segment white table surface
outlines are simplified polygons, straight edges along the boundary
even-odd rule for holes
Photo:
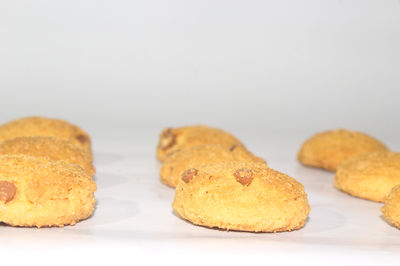
[[[304,184],[310,201],[311,211],[307,224],[302,230],[280,233],[253,233],[220,231],[193,225],[177,217],[173,212],[171,206],[175,191],[159,182],[158,172],[160,165],[156,160],[154,151],[155,143],[132,143],[126,146],[127,140],[103,140],[96,141],[97,152],[95,152],[97,172],[95,179],[98,185],[96,210],[92,217],[75,225],[62,228],[15,228],[4,225],[0,225],[0,254],[3,260],[26,262],[35,260],[45,264],[63,263],[68,264],[84,260],[88,262],[131,262],[135,261],[164,263],[168,261],[180,264],[202,264],[210,262],[264,262],[296,263],[311,265],[326,265],[355,262],[371,265],[387,262],[396,263],[400,257],[400,231],[386,223],[382,218],[380,211],[381,204],[355,198],[340,192],[333,188],[333,173],[301,166],[295,159],[296,146],[283,144],[280,149],[265,151],[262,145],[254,146],[257,154],[266,158],[270,166],[294,177]],[[253,139],[251,143],[263,143]]]

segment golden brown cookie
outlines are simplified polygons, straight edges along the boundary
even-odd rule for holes
[[[230,148],[225,147],[219,144],[207,144],[205,145],[200,145],[178,151],[168,156],[162,165],[160,172],[160,177],[162,182],[172,187],[176,187],[183,171],[190,168],[195,168],[199,166],[227,161],[245,161],[265,163],[263,159],[255,156],[244,147],[241,145],[235,145]]]
[[[195,224],[210,227],[216,227],[221,229],[258,232],[267,232],[290,231],[303,227],[310,210],[306,194],[302,185],[294,179],[286,175],[270,169],[264,164],[248,162],[225,162],[186,170],[182,175],[177,187],[174,201],[172,206],[176,213],[183,218]]]
[[[385,219],[391,224],[395,226],[400,229],[400,185],[398,185],[392,189],[387,198],[385,202],[385,204],[381,209],[382,212]]]
[[[159,161],[163,162],[167,156],[176,151],[192,147],[203,144],[219,144],[225,147],[230,148],[236,145],[243,145],[237,138],[230,134],[220,129],[210,127],[206,126],[186,126],[188,127],[172,128],[168,128],[162,131],[157,149],[157,157]]]
[[[305,165],[322,168],[331,171],[336,171],[337,167],[344,161],[352,157],[373,152],[382,151],[386,151],[388,150],[386,146],[376,139],[363,133],[340,129],[336,130],[328,131],[316,134],[305,142],[303,144],[297,156],[299,161]]]
[[[33,157],[22,155],[0,155],[0,221],[13,226],[44,227],[72,225],[79,221],[87,218],[92,214],[95,204],[94,192],[96,191],[96,185],[92,179],[78,166],[61,161],[54,161],[40,157]]]
[[[31,137],[21,137],[0,142],[0,155],[9,154],[20,154],[38,157],[46,157],[52,160],[60,161],[61,160],[70,163],[76,164],[82,167],[89,176],[93,177],[95,173],[95,169],[92,163],[91,156],[86,152],[69,141],[55,137],[50,137],[35,136]]]
[[[89,135],[84,131],[78,127],[67,122],[63,120],[53,119],[38,117],[28,117],[9,122],[0,126],[0,142],[18,137],[33,136],[51,136],[60,138],[68,140],[73,144],[79,147],[88,152],[89,155],[92,156],[91,145],[91,140]]]
[[[344,162],[338,169],[336,174],[334,183],[335,187],[347,193],[357,197],[379,202],[384,202],[387,196],[393,187],[400,184],[400,153],[389,152],[377,152],[352,158]]]

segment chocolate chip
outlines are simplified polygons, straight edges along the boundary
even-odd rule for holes
[[[166,150],[170,148],[176,144],[176,133],[175,135],[169,127],[168,129],[164,130],[162,134],[160,139],[160,143],[159,145],[161,149]]]
[[[76,137],[76,138],[79,142],[83,144],[89,142],[89,138],[85,135],[81,134],[77,136]]]
[[[183,172],[181,176],[181,179],[186,183],[190,182],[198,173],[198,170],[194,168],[190,168],[192,169],[189,169]]]
[[[235,144],[230,147],[230,152],[231,152],[235,151],[233,150],[236,149],[237,145]]]
[[[4,201],[6,203],[10,201],[15,197],[16,191],[16,186],[12,183],[8,181],[0,181],[0,201]]]
[[[253,173],[251,169],[243,168],[241,169],[239,169],[233,174],[237,181],[242,184],[242,185],[247,186],[252,182],[253,178]]]

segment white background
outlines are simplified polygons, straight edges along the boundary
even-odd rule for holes
[[[223,128],[232,132],[245,142],[251,150],[265,158],[273,166],[305,182],[314,183],[308,177],[324,175],[331,179],[331,174],[311,169],[303,170],[295,161],[295,153],[303,140],[318,131],[340,127],[363,131],[379,138],[394,150],[400,150],[399,136],[400,132],[400,1],[392,0],[329,1],[325,0],[282,1],[176,1],[121,1],[54,1],[2,0],[0,6],[0,121],[5,122],[22,116],[39,115],[66,119],[83,127],[93,136],[99,187],[98,199],[107,194],[101,188],[102,180],[116,176],[116,171],[128,181],[123,187],[135,184],[144,176],[152,180],[143,184],[143,189],[154,189],[168,194],[168,201],[172,201],[173,193],[158,183],[158,165],[153,156],[159,131],[164,127],[203,123]],[[346,228],[307,246],[303,254],[327,254],[333,250],[326,241],[342,233],[348,234],[353,228]],[[369,247],[377,252],[384,250],[387,246],[398,247],[400,243],[382,241]],[[29,230],[27,234],[17,231],[20,241],[36,239]],[[143,208],[154,198],[144,196],[136,199]],[[339,246],[358,246],[360,242],[339,242]],[[358,254],[356,249],[348,253],[341,251],[337,253],[345,257]],[[398,236],[399,232],[380,221],[390,233]],[[342,196],[327,183],[325,187],[337,196]],[[139,218],[144,225],[149,217],[143,214]],[[126,241],[136,243],[139,236],[133,236]],[[14,237],[9,228],[3,229],[6,235]],[[205,235],[226,236],[213,232]],[[149,247],[156,246],[157,241],[152,241]],[[332,203],[328,208],[340,208]],[[101,241],[97,248],[105,248]],[[116,186],[118,193],[125,190]],[[53,231],[45,232],[50,238]],[[177,250],[171,248],[169,255]]]

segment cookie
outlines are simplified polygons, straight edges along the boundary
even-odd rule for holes
[[[244,147],[240,145],[235,145],[230,148],[225,147],[219,144],[209,144],[205,145],[201,145],[181,150],[174,153],[167,157],[163,163],[160,172],[160,178],[163,183],[172,187],[176,187],[183,171],[190,168],[194,168],[199,166],[227,161],[245,161],[265,163],[263,159],[255,156]]]
[[[67,122],[63,120],[53,119],[38,117],[28,117],[9,122],[0,126],[0,142],[18,137],[33,136],[51,136],[60,138],[68,140],[73,144],[81,148],[87,152],[92,157],[91,146],[91,140],[89,135],[84,131],[78,127]]]
[[[0,143],[0,155],[9,154],[20,154],[38,157],[46,157],[52,160],[60,161],[61,160],[70,163],[76,164],[82,167],[89,176],[93,177],[95,173],[95,169],[92,163],[92,158],[84,151],[67,140],[54,137],[48,137],[34,136],[32,137],[21,137],[8,140]]]
[[[386,221],[400,229],[400,185],[398,185],[392,189],[388,196],[384,206],[381,209],[381,210]]]
[[[400,153],[388,152],[378,152],[360,156],[347,160],[339,167],[335,177],[334,183],[335,187],[345,192],[354,196],[378,202],[384,202],[387,196],[393,187],[400,184]]]
[[[203,144],[219,144],[225,147],[230,148],[236,145],[243,145],[237,138],[230,134],[220,129],[210,127],[206,126],[186,126],[188,127],[172,128],[168,128],[162,131],[159,141],[157,149],[157,157],[159,161],[163,162],[167,157],[167,156],[176,151],[192,147]]]
[[[303,144],[297,156],[299,161],[304,165],[322,168],[331,171],[336,171],[337,167],[344,161],[352,157],[373,152],[382,151],[386,151],[388,150],[386,146],[378,140],[363,133],[340,129],[316,134],[305,142]]]
[[[49,227],[56,226],[61,227],[65,225],[74,225],[79,221],[87,218],[92,214],[95,204],[94,192],[96,191],[96,185],[92,179],[78,166],[61,161],[53,161],[46,158],[21,155],[0,155],[0,222],[15,226],[38,227]]]
[[[195,224],[207,227],[231,230],[259,232],[269,232],[290,231],[303,227],[309,213],[310,209],[304,187],[294,179],[286,175],[270,169],[264,164],[249,162],[224,162],[216,164],[188,169],[182,175],[177,187],[174,201],[172,207],[179,216]]]

